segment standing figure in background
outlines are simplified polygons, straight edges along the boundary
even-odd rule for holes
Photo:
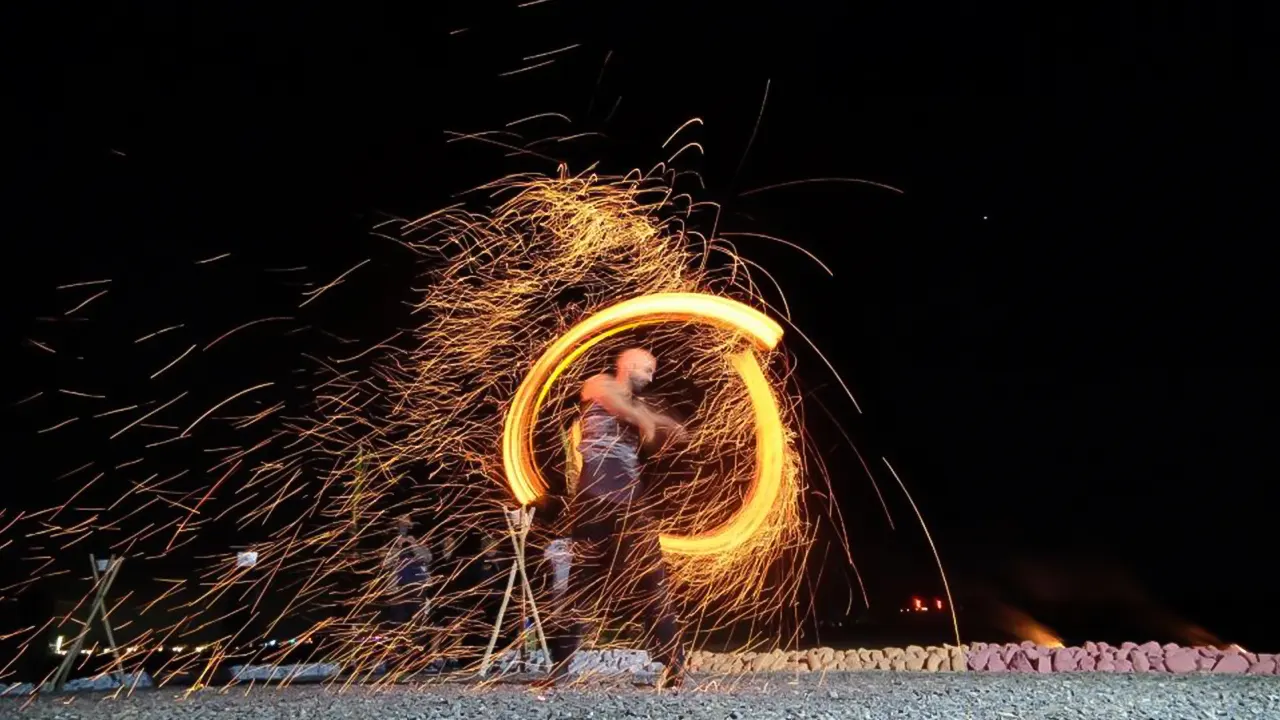
[[[408,625],[416,615],[429,613],[429,599],[428,588],[434,557],[429,547],[411,534],[413,523],[410,517],[404,516],[397,520],[397,535],[383,560],[383,567],[393,575],[395,586],[395,594],[389,611],[390,619],[394,624],[403,627]]]
[[[544,559],[551,565],[551,573],[553,604],[558,604],[567,591],[572,563],[571,538],[558,538],[547,545],[544,554]]]

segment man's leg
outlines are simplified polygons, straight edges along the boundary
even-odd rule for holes
[[[640,527],[632,531],[627,561],[641,573],[637,583],[648,644],[652,659],[664,665],[664,672],[659,686],[677,686],[682,682],[685,660],[681,636],[682,629],[669,590],[665,564],[656,530],[645,519]]]
[[[572,548],[573,557],[569,572],[568,586],[555,623],[559,628],[551,648],[555,662],[553,680],[566,675],[573,655],[579,647],[586,624],[582,619],[611,604],[615,598],[609,596],[618,591],[614,564],[622,559],[625,520],[621,517],[626,508],[581,491],[570,504]],[[599,458],[584,462],[579,488],[588,488],[601,481],[606,488],[621,485],[634,480],[629,467],[617,458]]]
[[[401,629],[405,627],[412,617],[413,609],[411,603],[403,600],[397,600],[388,608],[387,613],[388,619],[390,623],[394,628]]]
[[[388,670],[401,673],[406,669],[413,654],[412,643],[415,613],[419,608],[415,600],[415,594],[402,587],[396,592],[399,596],[388,610],[388,618],[392,626],[390,634],[391,649],[387,656]]]
[[[553,680],[562,679],[567,675],[573,654],[577,652],[587,627],[585,618],[592,613],[607,579],[612,540],[608,526],[595,517],[591,507],[581,506],[574,509],[576,513],[573,532],[572,561],[569,567],[566,590],[556,603],[551,624],[553,636],[548,640],[554,663],[552,673]]]

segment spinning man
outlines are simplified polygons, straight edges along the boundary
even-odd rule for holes
[[[648,409],[635,396],[652,381],[656,368],[655,356],[642,349],[629,349],[619,356],[615,375],[602,374],[589,379],[582,388],[581,441],[578,448],[582,459],[581,473],[569,500],[574,555],[567,599],[560,615],[570,625],[555,634],[551,649],[556,662],[550,682],[554,684],[566,676],[572,656],[581,643],[585,605],[609,603],[632,595],[640,604],[654,658],[666,666],[658,687],[677,687],[682,683],[684,662],[679,623],[669,598],[665,571],[655,523],[634,507],[641,493],[639,452],[642,447],[656,445],[660,439],[679,439],[684,437],[684,427],[670,418]]]

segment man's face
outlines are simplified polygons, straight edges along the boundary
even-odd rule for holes
[[[647,354],[635,353],[628,359],[627,366],[630,388],[633,393],[639,393],[652,382],[656,369],[656,361],[652,356]]]

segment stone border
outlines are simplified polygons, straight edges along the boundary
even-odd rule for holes
[[[871,670],[925,672],[1051,673],[1062,672],[1170,673],[1175,674],[1206,672],[1225,674],[1280,675],[1280,655],[1249,653],[1239,648],[1189,647],[1151,642],[1141,645],[1129,641],[1117,647],[1102,643],[1087,642],[1083,647],[1049,647],[1026,642],[1020,644],[987,644],[895,647],[876,649],[837,650],[827,647],[799,651],[745,652],[716,653],[701,651],[692,653],[689,660],[689,671],[717,674],[733,674],[747,672],[837,672]]]
[[[935,646],[923,647],[914,645],[904,648],[837,650],[827,647],[798,651],[790,651],[715,653],[700,651],[692,653],[689,659],[689,670],[693,672],[707,672],[715,674],[729,674],[745,672],[836,672],[868,670],[928,671],[933,672],[963,672],[968,668],[964,646]]]
[[[1050,647],[1027,643],[892,647],[879,649],[836,650],[827,646],[800,651],[692,652],[687,663],[689,671],[708,674],[777,673],[818,673],[864,671],[1024,673],[1100,672],[1189,674],[1202,673],[1280,676],[1280,655],[1252,653],[1238,648],[1186,647],[1170,644],[1126,642],[1119,646],[1090,642],[1081,647]],[[660,670],[641,649],[582,650],[571,665],[571,672],[595,675],[650,673]],[[237,666],[232,669],[236,682],[282,680],[324,680],[338,675],[337,665],[315,663],[285,666]],[[546,666],[539,651],[523,662],[511,651],[494,658],[498,673],[519,672]],[[101,675],[68,682],[67,691],[110,690],[120,686],[112,676]],[[0,685],[0,697],[25,696],[35,690],[31,684]],[[143,673],[137,687],[149,687],[152,681]]]
[[[1234,647],[1225,650],[1212,647],[1183,647],[1172,643],[1161,645],[1153,641],[1141,645],[1128,641],[1117,647],[1102,643],[1089,642],[1082,647],[1052,648],[1026,643],[1019,645],[991,645],[976,642],[968,652],[970,670],[990,672],[1149,672],[1183,674],[1201,672],[1232,674],[1277,675],[1277,656],[1270,654],[1256,654]]]

